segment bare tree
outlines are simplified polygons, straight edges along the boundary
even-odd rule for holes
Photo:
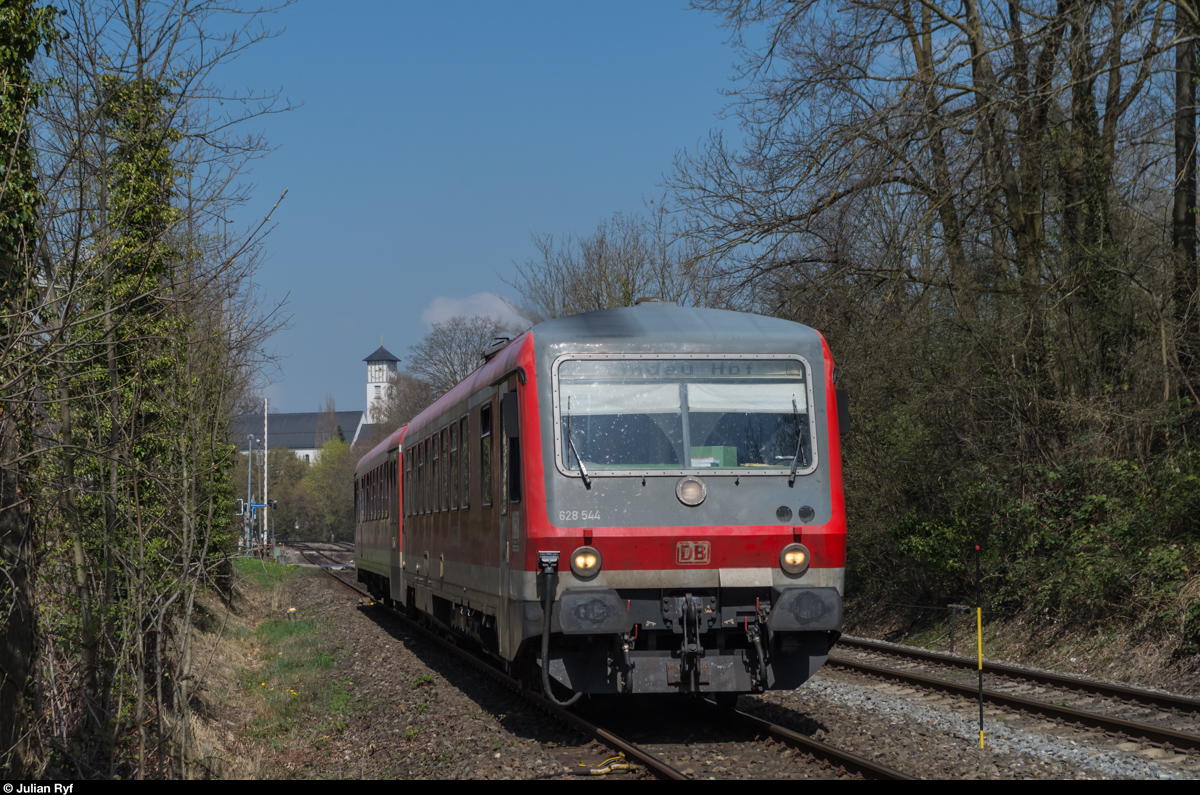
[[[432,385],[408,372],[400,371],[392,376],[389,383],[387,399],[383,405],[379,423],[387,434],[407,423],[418,414],[436,398],[435,391]]]
[[[318,408],[318,415],[315,441],[316,447],[323,447],[329,440],[340,439],[345,442],[344,433],[340,428],[337,419],[337,411],[335,399],[331,392],[326,394],[324,406]]]
[[[715,270],[713,258],[704,255],[695,240],[670,227],[666,210],[662,204],[652,205],[649,217],[617,213],[609,220],[601,221],[592,235],[582,238],[571,235],[556,243],[554,235],[533,236],[540,258],[516,266],[516,275],[510,285],[520,292],[530,316],[546,319],[589,311],[633,305],[638,298],[655,297],[683,305],[727,306],[732,298]]]
[[[435,397],[440,396],[469,375],[483,363],[482,355],[499,333],[514,337],[516,332],[495,319],[482,316],[458,316],[441,323],[434,323],[432,329],[417,345],[409,346],[407,374],[429,385]]]
[[[855,1],[830,14],[823,3],[716,0],[698,4],[721,15],[740,49],[739,84],[731,93],[730,111],[741,123],[746,139],[736,146],[715,133],[700,151],[679,156],[672,181],[676,200],[692,219],[692,233],[720,261],[724,274],[767,305],[804,284],[854,284],[863,296],[928,299],[935,321],[966,335],[1001,388],[987,411],[1020,405],[1019,422],[1003,442],[1021,455],[1051,453],[1075,433],[1061,409],[1073,396],[1130,394],[1128,384],[1146,376],[1144,361],[1162,359],[1132,324],[1132,318],[1170,319],[1161,207],[1169,206],[1175,172],[1160,166],[1169,152],[1170,94],[1160,79],[1172,44],[1165,2],[1058,4],[1038,1],[996,6],[967,2],[962,12],[934,4]]]

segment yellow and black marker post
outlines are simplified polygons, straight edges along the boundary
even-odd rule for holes
[[[979,707],[979,726],[980,748],[984,749],[984,728],[983,675],[982,640],[981,578],[980,551],[980,545],[975,545],[976,557],[976,602],[977,624],[978,672]]]

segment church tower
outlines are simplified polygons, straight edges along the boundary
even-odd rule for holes
[[[380,413],[387,395],[390,377],[397,371],[398,359],[381,345],[374,353],[364,359],[367,364],[367,424],[374,424],[381,421]]]

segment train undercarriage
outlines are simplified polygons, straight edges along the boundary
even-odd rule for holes
[[[679,693],[697,694],[748,693],[799,687],[823,665],[841,630],[841,600],[835,588],[773,588],[677,589],[567,589],[553,607],[547,658],[549,676],[566,691],[592,694]],[[544,606],[539,602],[515,602],[507,613],[521,623],[521,643],[510,661],[499,654],[500,619],[495,615],[433,595],[429,611],[415,611],[412,590],[402,605],[389,600],[388,579],[363,571],[359,576],[375,597],[470,643],[523,679],[540,680]]]

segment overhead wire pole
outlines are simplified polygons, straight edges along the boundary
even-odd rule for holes
[[[243,511],[245,555],[249,557],[250,553],[251,530],[252,492],[253,450],[253,446],[255,438],[252,434],[248,434],[247,485],[247,498]]]

